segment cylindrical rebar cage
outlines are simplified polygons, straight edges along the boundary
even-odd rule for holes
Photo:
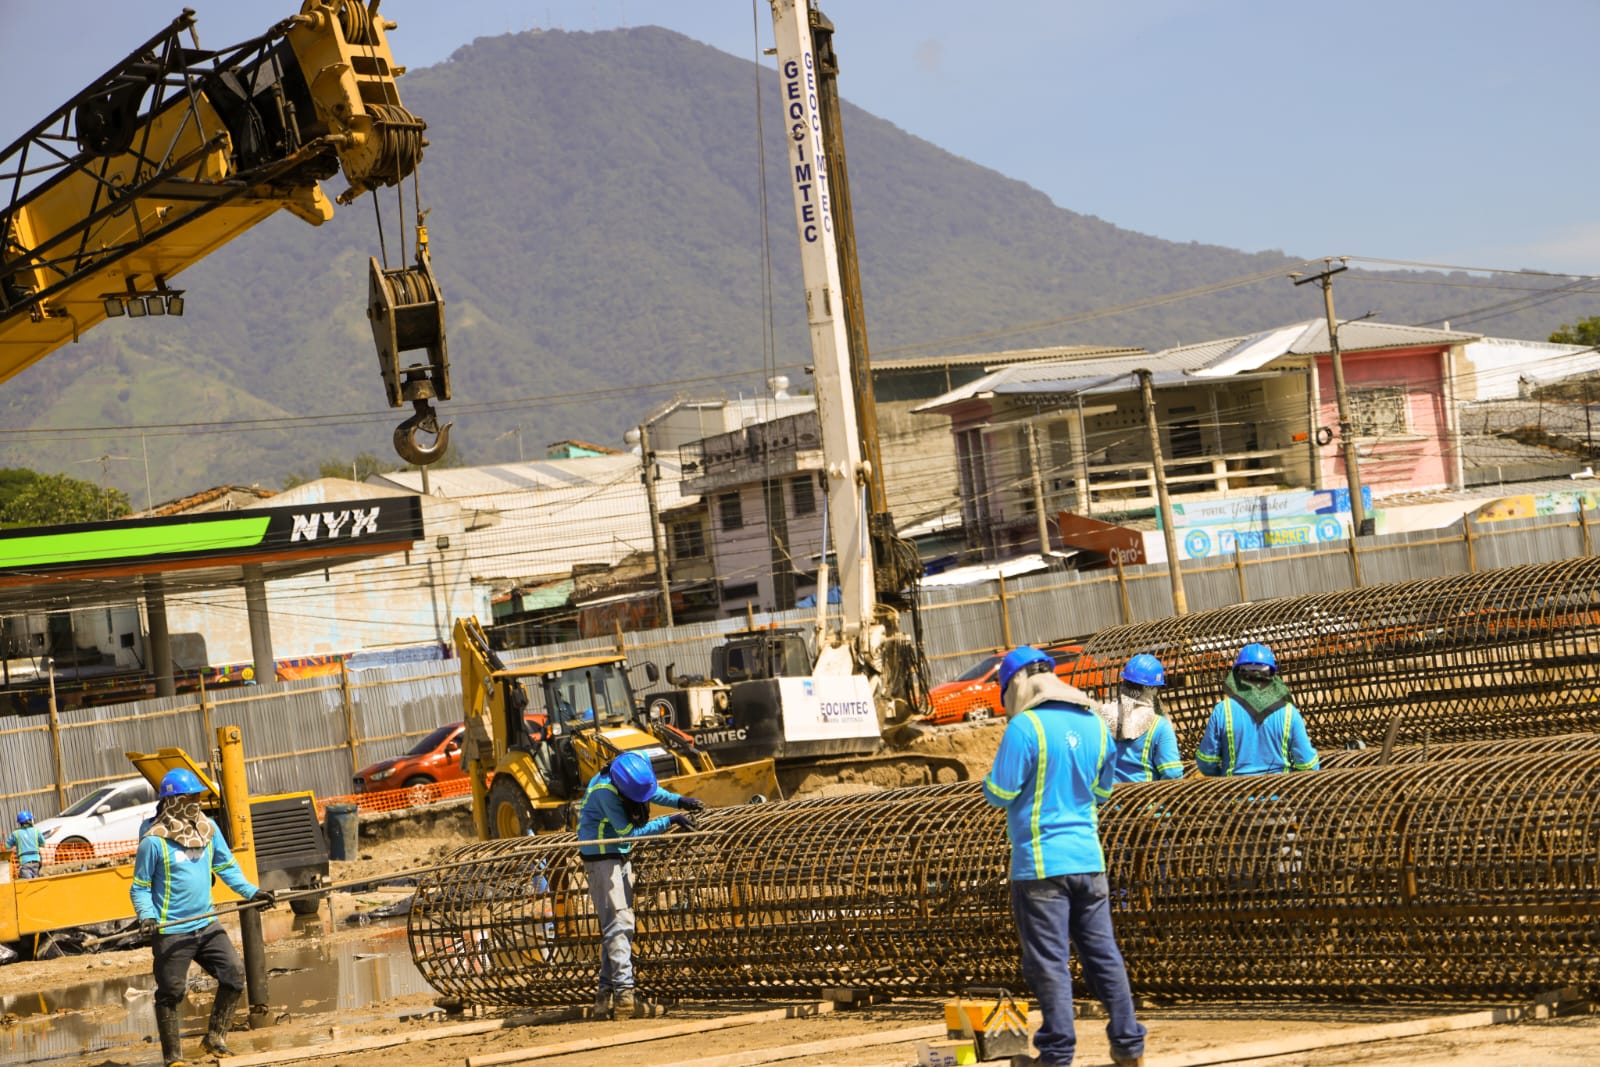
[[[1100,815],[1114,918],[1135,992],[1184,998],[1420,998],[1522,996],[1567,984],[1600,990],[1600,752],[1581,751],[1284,775],[1119,785]],[[908,994],[950,994],[972,985],[1022,986],[1007,886],[1009,852],[1002,813],[986,804],[976,783],[959,784],[715,811],[704,835],[650,839],[635,854],[636,980],[646,995],[670,997],[766,997],[807,993],[835,984]],[[410,944],[420,972],[440,991],[477,1003],[512,1005],[582,1001],[595,990],[600,939],[571,837],[479,844],[455,853],[469,864],[425,878],[410,913]]]
[[[1543,753],[1551,755],[1576,751],[1600,751],[1600,733],[1565,734],[1539,738],[1511,738],[1496,740],[1396,746],[1389,755],[1388,764],[1394,765],[1455,760],[1482,760]],[[1382,747],[1368,747],[1356,750],[1344,750],[1322,754],[1321,766],[1325,769],[1381,766],[1383,762]]]
[[[1190,759],[1213,707],[1221,697],[1221,679],[1244,644],[1261,641],[1270,647],[1318,748],[1331,751],[1358,740],[1377,746],[1397,719],[1397,741],[1407,744],[1540,736],[1600,729],[1600,556],[1262,601],[1107,628],[1085,643],[1084,678],[1112,680],[1119,666],[1141,651],[1158,655],[1168,671],[1161,707],[1173,722],[1182,754]]]

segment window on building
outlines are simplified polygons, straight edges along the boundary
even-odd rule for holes
[[[793,508],[793,513],[797,515],[814,513],[816,509],[815,492],[815,485],[811,476],[807,474],[793,478],[790,483]]]
[[[677,560],[692,560],[705,558],[706,552],[704,535],[700,522],[685,522],[672,525],[671,531],[672,559]]]
[[[739,529],[743,527],[742,508],[739,494],[735,492],[722,494],[718,498],[718,503],[720,522],[723,529]]]
[[[1350,390],[1349,397],[1351,430],[1354,436],[1371,438],[1406,434],[1408,430],[1407,416],[1408,406],[1406,389],[1402,386],[1384,386]]]

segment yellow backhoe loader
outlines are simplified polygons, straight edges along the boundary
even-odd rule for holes
[[[456,621],[453,637],[461,665],[465,729],[462,759],[472,785],[474,821],[478,836],[485,840],[575,829],[587,782],[622,751],[637,751],[648,759],[664,789],[698,798],[715,808],[778,799],[777,771],[771,758],[718,768],[688,735],[662,722],[651,723],[634,694],[625,657],[614,652],[573,655],[506,668],[475,617]],[[538,737],[528,724],[542,719],[545,727]],[[641,665],[653,682],[657,674],[654,664]]]

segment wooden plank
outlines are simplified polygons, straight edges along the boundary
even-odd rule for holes
[[[1146,1067],[1199,1067],[1287,1055],[1341,1046],[1395,1040],[1517,1021],[1525,1015],[1526,1007],[1513,1005],[1462,1014],[1324,1031],[1184,1053],[1146,1056]]]
[[[488,1067],[605,1048],[695,1034],[741,1026],[815,1016],[834,1011],[834,1004],[829,1001],[818,1001],[759,1012],[750,1012],[641,1030],[626,1031],[616,1034],[523,1048],[466,1058],[466,1067]]]
[[[576,1020],[583,1017],[584,1009],[573,1007],[538,1014],[477,1021],[402,1033],[336,1040],[319,1044],[272,1050],[227,1058],[228,1067],[252,1067],[361,1052],[400,1045],[467,1036],[527,1025],[537,1025]]]
[[[748,1049],[735,1054],[700,1058],[660,1065],[656,1067],[748,1067],[804,1057],[829,1055],[833,1053],[874,1046],[946,1039],[946,1029],[942,1022],[935,1024],[765,1049]]]

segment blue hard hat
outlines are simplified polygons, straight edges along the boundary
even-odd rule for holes
[[[23,810],[18,812],[16,819],[19,826],[31,824],[34,820],[34,815],[29,810]]]
[[[623,752],[612,761],[609,772],[612,782],[624,797],[637,803],[648,801],[657,791],[657,779],[648,759],[638,752]]]
[[[1247,666],[1259,666],[1275,672],[1277,668],[1275,656],[1267,645],[1259,643],[1251,643],[1243,647],[1239,653],[1234,664],[1235,668]]]
[[[1020,646],[1010,651],[1002,660],[997,671],[997,681],[1003,696],[1010,682],[1018,671],[1034,663],[1043,663],[1053,667],[1054,662],[1048,654],[1030,646]]]
[[[208,791],[197,775],[187,768],[179,767],[168,771],[160,781],[159,796],[165,798],[175,796],[199,794]]]
[[[1160,687],[1165,685],[1165,674],[1164,667],[1160,660],[1152,654],[1142,653],[1131,658],[1124,667],[1121,676],[1122,680],[1129,683],[1143,686]]]

